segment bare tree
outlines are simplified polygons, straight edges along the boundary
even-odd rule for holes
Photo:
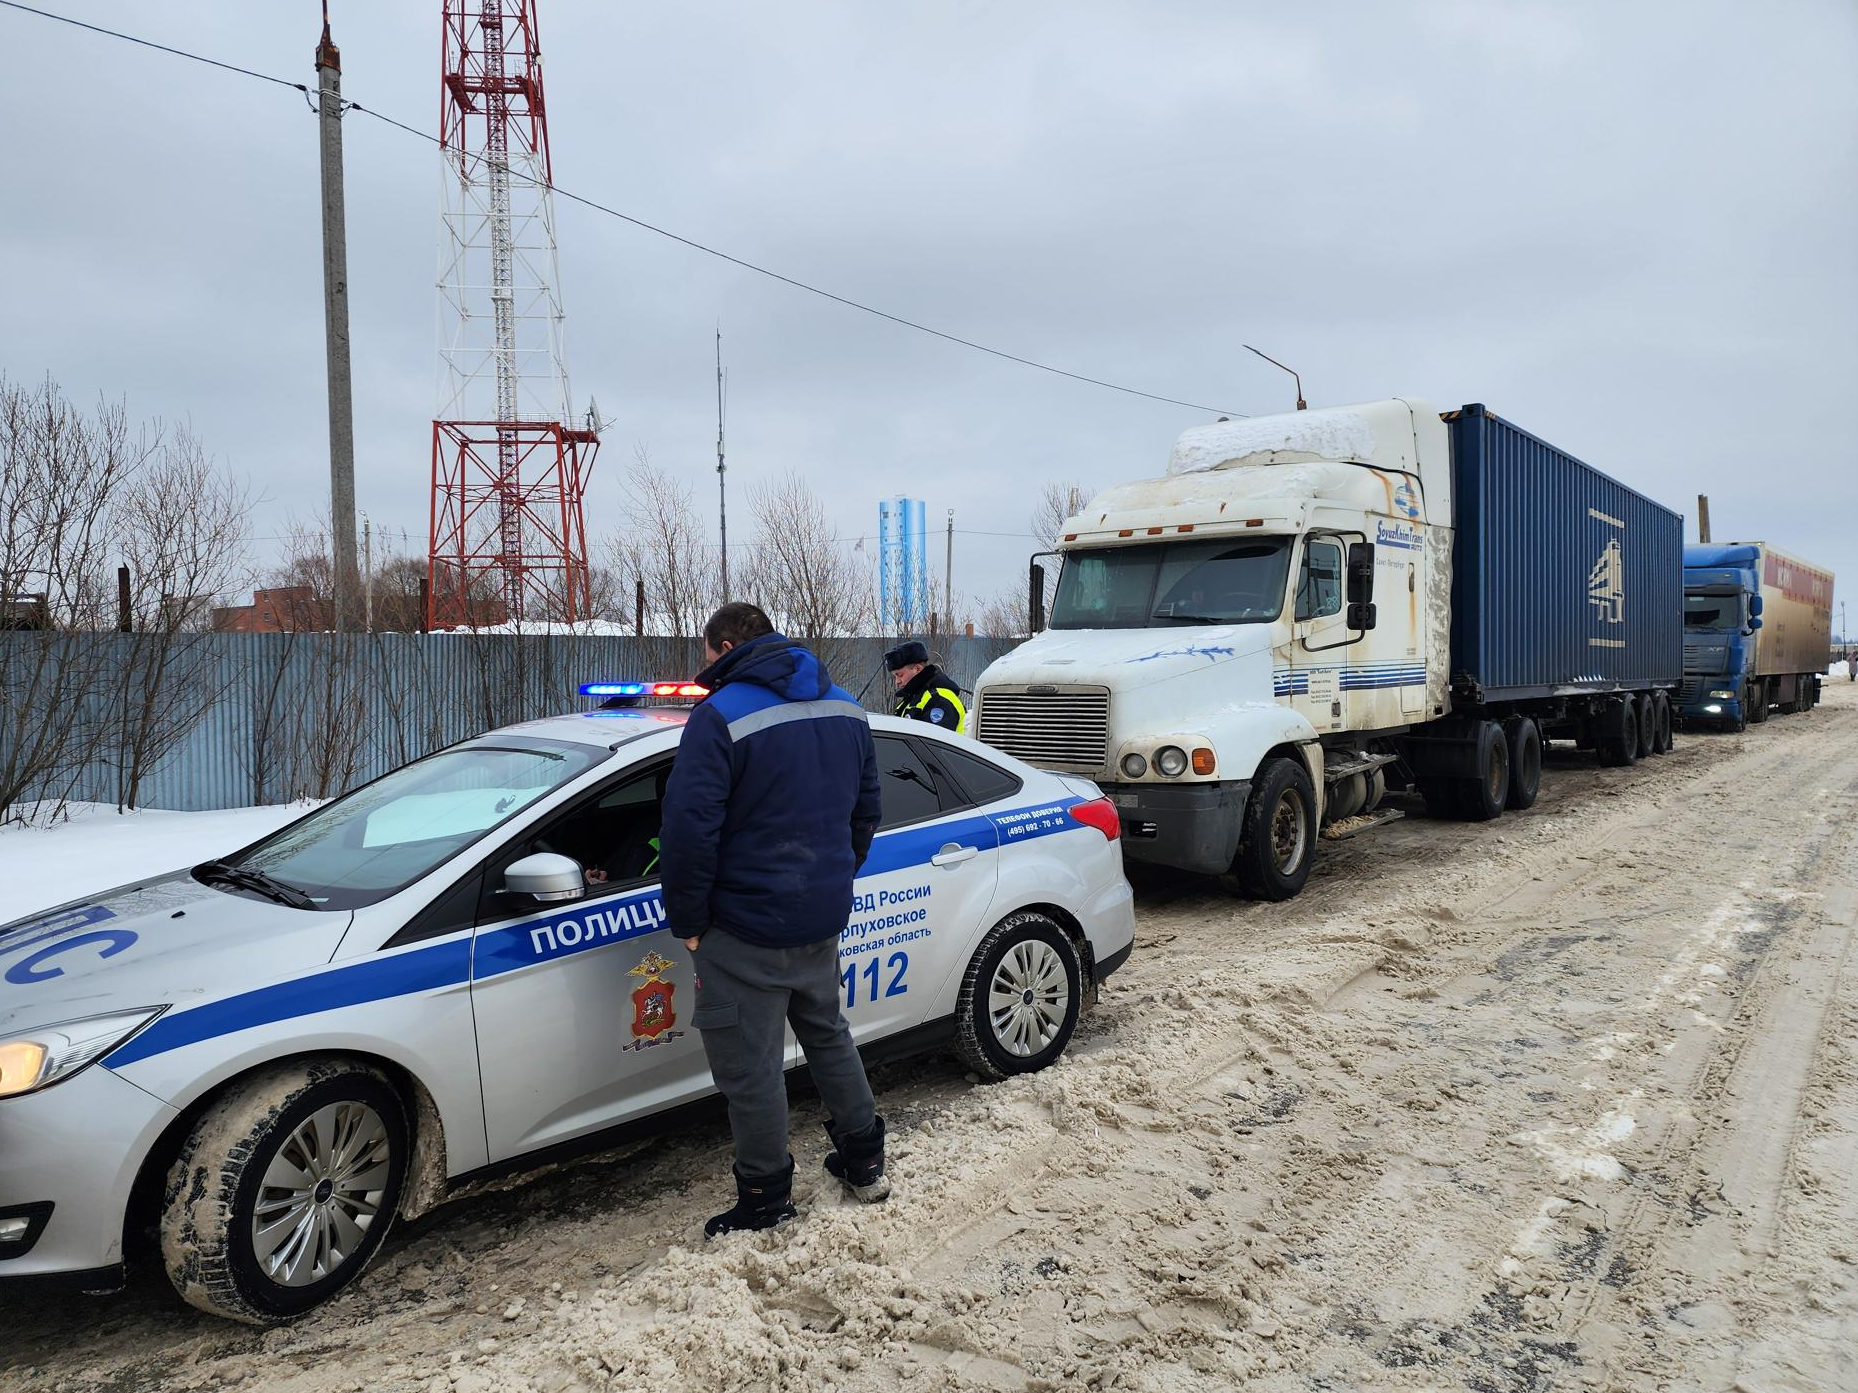
[[[720,556],[697,512],[689,486],[653,465],[643,445],[635,447],[635,467],[627,478],[622,514],[625,531],[609,545],[608,569],[616,576],[620,593],[631,594],[636,581],[643,583],[646,599],[647,635],[659,641],[646,646],[647,661],[662,675],[694,670],[699,654],[692,654],[690,637],[701,634],[703,624],[721,600]]]
[[[1041,549],[1048,550],[1056,546],[1065,521],[1079,512],[1090,499],[1094,491],[1089,485],[1076,481],[1047,482],[1041,490],[1029,520],[1031,533]]]
[[[192,433],[180,428],[163,438],[157,425],[154,450],[121,493],[113,516],[123,559],[130,573],[131,633],[119,643],[120,713],[109,756],[116,772],[116,797],[120,807],[136,807],[142,783],[154,767],[189,734],[230,682],[206,637],[215,600],[251,579],[242,544],[250,510],[250,488],[214,464]]]
[[[51,379],[31,388],[0,376],[0,619],[7,633],[0,649],[0,812],[9,812],[25,801],[61,804],[75,791],[113,727],[114,657],[96,631],[116,623],[114,508],[152,446],[131,428],[121,404],[103,402],[88,416],[71,405]]]
[[[843,642],[869,630],[875,621],[875,600],[870,570],[844,542],[827,517],[821,501],[798,474],[790,474],[776,482],[760,486],[751,492],[751,509],[758,532],[744,575],[743,594],[763,607],[781,631],[815,649],[829,664],[850,651]]]

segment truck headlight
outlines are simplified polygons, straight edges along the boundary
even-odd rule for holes
[[[134,1009],[63,1022],[0,1038],[0,1099],[32,1092],[71,1077],[136,1033],[167,1008],[163,1006]]]
[[[1158,771],[1163,775],[1170,778],[1180,777],[1188,768],[1188,756],[1182,749],[1172,746],[1164,746],[1156,753],[1155,764]]]
[[[1147,773],[1148,763],[1144,756],[1139,753],[1132,752],[1123,756],[1120,762],[1120,770],[1127,779],[1140,779]]]
[[[1711,698],[1723,700],[1733,699],[1735,695],[1734,691],[1730,690],[1711,690],[1708,694]]]

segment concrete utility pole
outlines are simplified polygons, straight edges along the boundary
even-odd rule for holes
[[[335,628],[348,631],[356,626],[359,580],[356,550],[356,513],[343,172],[339,51],[331,39],[326,2],[323,31],[314,55],[318,80],[327,367]]]
[[[1698,523],[1699,543],[1706,544],[1711,541],[1711,533],[1708,496],[1699,494],[1698,499]]]

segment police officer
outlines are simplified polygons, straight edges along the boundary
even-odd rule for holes
[[[887,651],[885,655],[886,668],[891,672],[897,693],[894,714],[903,718],[929,722],[956,733],[966,733],[967,712],[956,685],[939,667],[930,662],[926,645],[918,640],[910,640]]]

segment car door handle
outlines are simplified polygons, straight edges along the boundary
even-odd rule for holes
[[[948,868],[968,861],[979,855],[979,848],[972,846],[966,846],[950,843],[943,846],[931,859],[931,864],[938,868]]]

